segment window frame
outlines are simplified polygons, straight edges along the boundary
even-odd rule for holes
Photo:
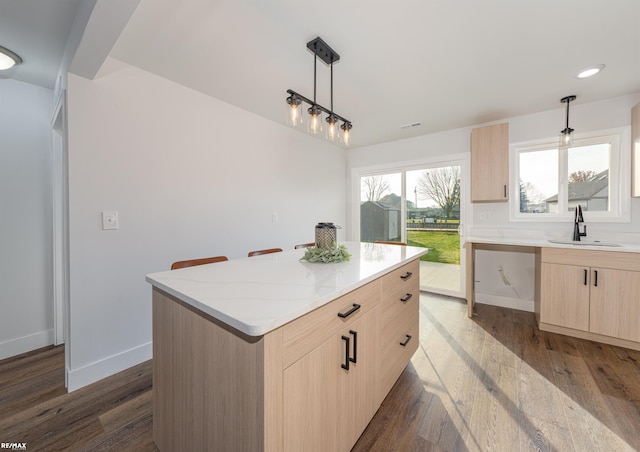
[[[511,144],[509,153],[510,163],[510,179],[511,195],[509,201],[509,222],[564,222],[573,220],[573,213],[568,210],[568,150],[558,148],[558,138],[545,139]],[[630,170],[630,152],[623,151],[630,149],[630,127],[624,127],[598,131],[576,135],[572,147],[579,147],[598,144],[610,143],[609,168],[609,211],[590,211],[585,214],[587,222],[630,222]],[[540,151],[558,149],[558,212],[554,213],[532,213],[520,212],[520,153]]]

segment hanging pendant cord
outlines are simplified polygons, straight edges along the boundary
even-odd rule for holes
[[[569,105],[570,101],[571,100],[567,99],[566,120],[566,128],[567,132],[569,128]]]
[[[332,57],[330,69],[332,70],[330,71],[331,77],[331,87],[330,91],[331,97],[331,113],[333,116],[333,57]]]
[[[314,106],[316,103],[316,79],[317,55],[317,48],[315,48],[314,51]]]

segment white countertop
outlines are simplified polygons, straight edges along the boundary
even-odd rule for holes
[[[640,253],[640,244],[635,244],[615,243],[621,246],[606,246],[606,243],[612,242],[603,242],[599,246],[598,242],[592,242],[584,240],[578,244],[568,243],[556,243],[547,239],[526,238],[504,237],[488,237],[470,236],[465,238],[465,242],[473,243],[499,245],[534,247],[547,247],[554,248],[577,249],[604,251]]]
[[[354,242],[343,242],[352,256],[348,262],[327,264],[300,262],[305,250],[301,249],[245,258],[146,275],[147,282],[184,302],[250,336],[261,336],[339,297],[428,252],[427,248]]]

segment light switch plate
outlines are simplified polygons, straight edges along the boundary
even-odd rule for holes
[[[119,225],[118,222],[118,211],[102,211],[102,230],[117,230]]]

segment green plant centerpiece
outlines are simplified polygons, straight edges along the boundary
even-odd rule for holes
[[[307,248],[304,255],[300,260],[312,263],[337,263],[347,261],[349,261],[351,255],[343,244],[338,245],[334,242],[330,248],[321,248],[316,246]]]

